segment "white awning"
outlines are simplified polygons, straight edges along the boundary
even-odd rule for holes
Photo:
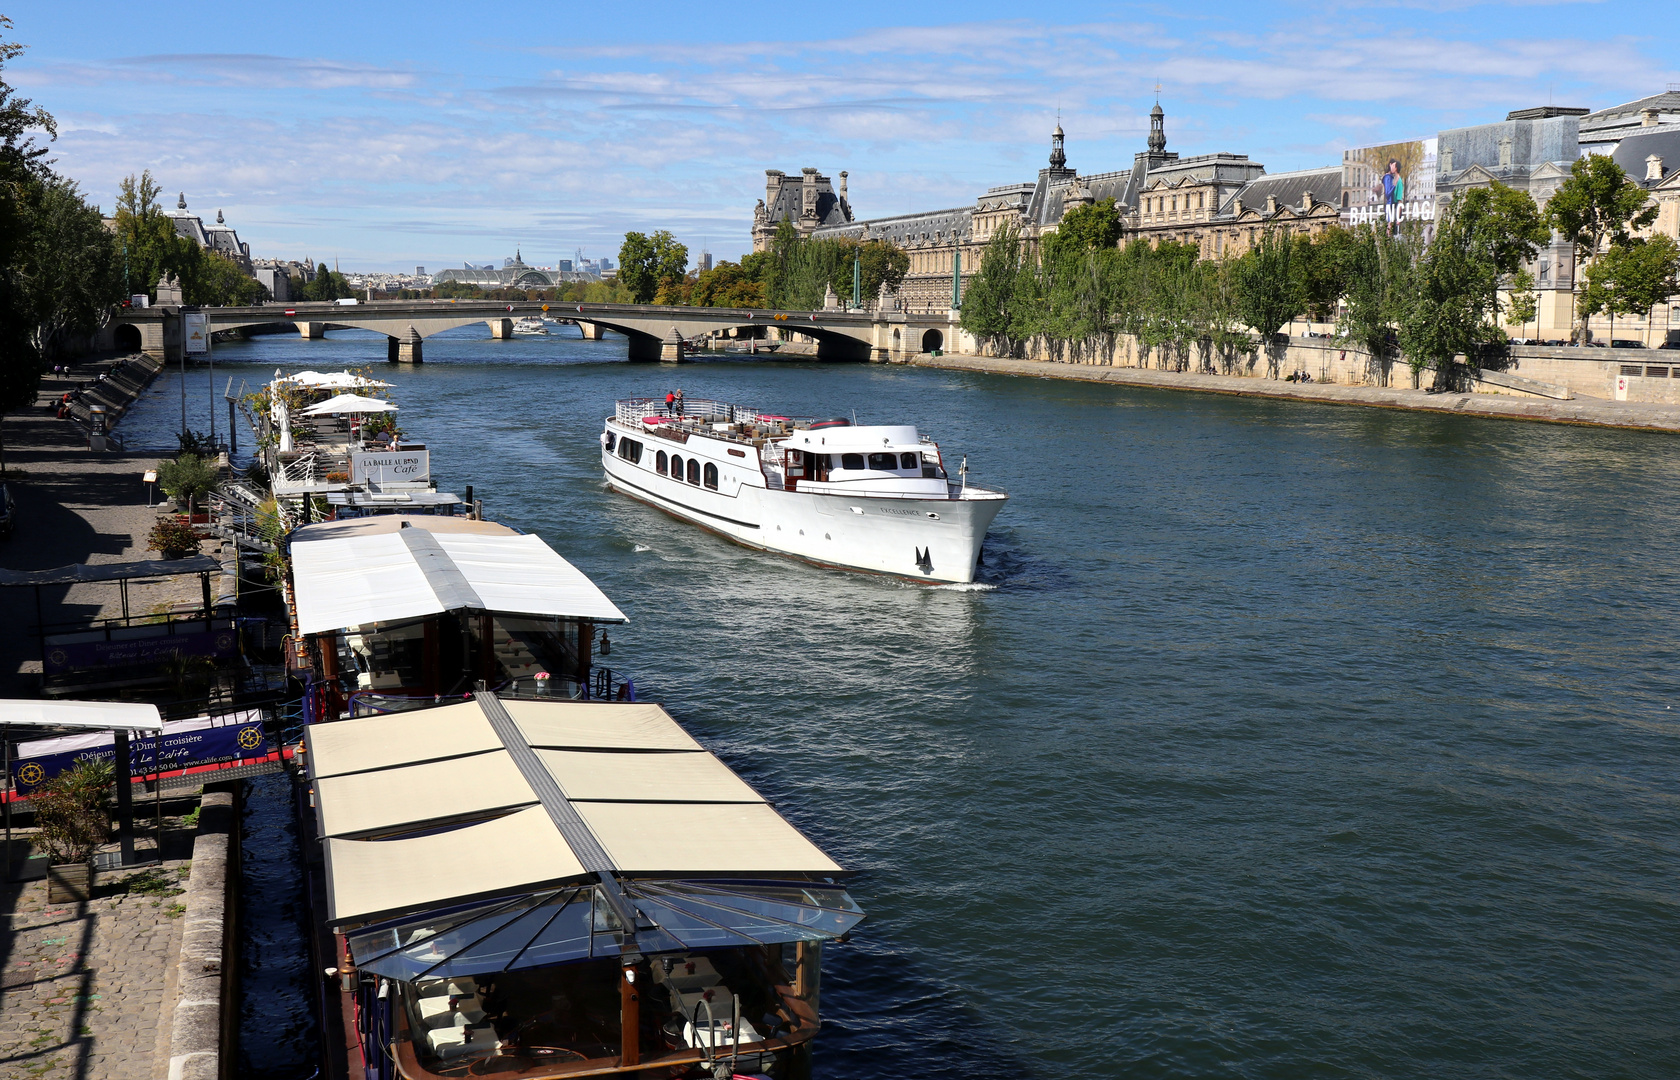
[[[313,416],[340,413],[354,413],[361,414],[397,411],[397,406],[386,400],[353,394],[339,394],[325,401],[301,410],[299,416]]]
[[[722,762],[701,747],[658,705],[498,699],[481,693],[472,702],[312,725],[305,729],[307,763],[328,866],[330,922],[341,927],[572,881],[587,882],[592,874],[736,876],[828,876],[842,870]]]
[[[534,535],[433,531],[423,518],[414,518],[409,528],[304,541],[300,536],[290,545],[299,632],[306,635],[374,623],[407,620],[450,611],[474,611],[623,623],[627,617],[583,574]]]
[[[0,701],[0,724],[7,725],[122,730],[161,731],[164,722],[156,705],[113,702],[63,701],[15,699]]]

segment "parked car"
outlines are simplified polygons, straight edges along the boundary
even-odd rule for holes
[[[1643,349],[1647,347],[1644,342],[1634,339],[1612,339],[1609,344],[1611,348],[1632,349]]]
[[[0,538],[10,539],[14,530],[16,514],[14,501],[9,485],[0,482]]]
[[[1656,347],[1660,350],[1680,350],[1680,340],[1665,340],[1663,343]]]

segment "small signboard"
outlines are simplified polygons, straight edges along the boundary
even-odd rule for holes
[[[144,292],[139,294],[132,294],[130,298],[130,307],[144,309],[149,307],[149,295]]]
[[[276,747],[264,728],[259,710],[243,710],[234,714],[166,723],[160,739],[140,732],[131,737],[129,748],[131,776],[138,777],[159,771],[168,772],[206,765],[261,758],[273,753]],[[19,794],[24,796],[82,760],[113,760],[115,739],[110,732],[90,732],[17,744],[12,779]]]
[[[209,355],[211,347],[211,333],[207,314],[200,312],[189,312],[182,315],[185,349],[186,355]]]
[[[429,480],[429,451],[424,449],[404,449],[392,451],[373,451],[355,452],[350,455],[350,479],[353,484],[375,483],[422,482]]]

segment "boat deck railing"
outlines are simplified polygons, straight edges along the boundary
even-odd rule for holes
[[[775,414],[765,414],[756,408],[710,399],[687,399],[677,405],[667,406],[663,399],[649,398],[619,399],[616,408],[616,418],[622,423],[635,424],[649,418],[664,418],[680,422],[716,423],[771,424],[791,421],[799,418]]]

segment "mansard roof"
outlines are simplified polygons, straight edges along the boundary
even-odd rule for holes
[[[860,221],[820,227],[812,235],[859,240],[886,240],[898,246],[908,248],[930,243],[949,242],[953,236],[969,238],[974,209],[966,207]]]
[[[1220,209],[1220,216],[1233,216],[1238,202],[1248,209],[1263,207],[1269,196],[1274,197],[1280,206],[1301,206],[1304,194],[1311,193],[1314,202],[1339,205],[1342,180],[1342,169],[1339,165],[1263,176],[1241,187]]]
[[[773,226],[785,217],[797,224],[803,211],[802,177],[787,177],[779,184],[773,204],[766,207],[769,223]],[[818,193],[816,201],[817,227],[845,224],[847,220],[844,207],[837,193],[833,191],[829,177],[819,176],[817,180]]]
[[[1582,130],[1617,126],[1621,123],[1640,120],[1645,109],[1656,109],[1662,112],[1680,111],[1680,91],[1671,90],[1590,113],[1581,119]]]
[[[1653,154],[1661,158],[1665,176],[1680,167],[1680,126],[1671,125],[1661,128],[1649,129],[1623,137],[1610,157],[1631,179],[1647,188],[1655,186],[1660,180],[1646,181],[1646,159]]]

